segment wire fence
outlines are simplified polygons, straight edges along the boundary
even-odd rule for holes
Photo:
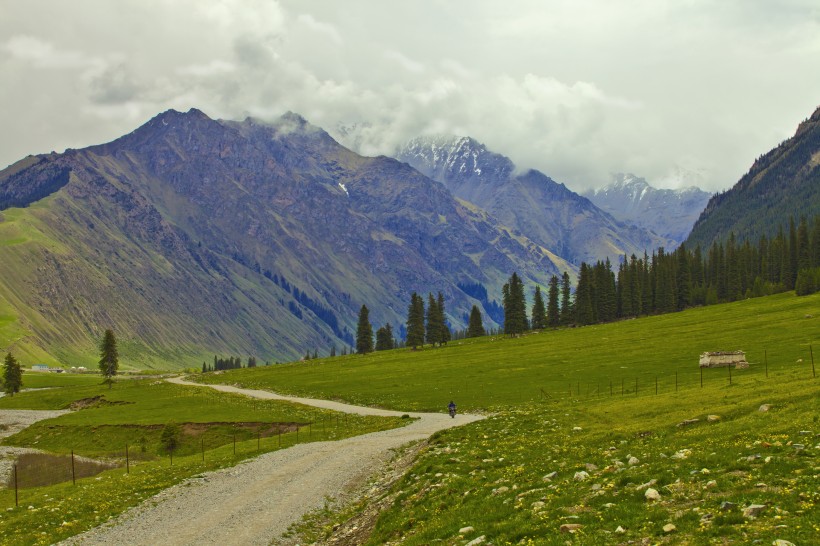
[[[173,434],[156,434],[158,429],[167,430],[167,426],[157,425],[138,428],[156,432],[150,438],[142,437],[130,442],[104,445],[106,441],[98,439],[92,449],[78,450],[93,455],[83,456],[71,449],[69,453],[49,453],[23,448],[14,448],[18,453],[7,467],[0,466],[0,477],[9,492],[13,489],[14,495],[3,495],[5,507],[20,505],[27,494],[38,495],[41,488],[70,482],[73,486],[81,481],[112,470],[129,474],[135,467],[146,468],[150,462],[151,471],[160,472],[184,459],[185,464],[200,463],[200,467],[207,468],[207,463],[217,463],[214,467],[234,464],[246,458],[308,442],[339,439],[364,432],[364,424],[357,416],[339,414],[308,423],[202,423],[170,424],[177,429]]]

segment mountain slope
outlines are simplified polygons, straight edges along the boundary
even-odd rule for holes
[[[264,360],[291,359],[316,348],[324,354],[333,345],[351,344],[358,308],[367,303],[374,326],[403,323],[411,291],[443,291],[454,326],[475,301],[457,287],[459,283],[480,283],[495,295],[513,270],[541,284],[558,271],[549,252],[532,242],[511,234],[487,215],[455,200],[447,190],[396,159],[359,157],[295,114],[287,114],[275,123],[217,121],[194,109],[186,113],[166,111],[131,133],[108,144],[25,159],[0,173],[0,206],[7,221],[0,223],[0,311],[12,319],[0,324],[1,340],[33,357],[93,364],[94,342],[104,328],[113,327],[121,338],[126,358],[133,366],[197,365],[216,354],[257,355]]]
[[[588,191],[583,194],[597,206],[617,219],[646,229],[675,242],[675,247],[685,239],[711,195],[693,186],[677,190],[665,189],[657,189],[648,184],[645,179],[629,174],[620,173],[613,176],[613,181],[605,187]]]
[[[789,217],[793,216],[796,220],[803,216],[811,217],[820,213],[820,107],[808,119],[800,124],[794,136],[756,160],[748,172],[730,190],[714,196],[698,219],[687,241],[688,246],[700,245],[708,248],[715,240],[725,240],[731,231],[741,238],[756,241],[761,235],[774,236],[780,227],[788,225]]]
[[[518,175],[512,161],[504,156],[491,152],[482,144],[470,138],[440,136],[415,138],[397,151],[397,158],[406,162],[432,178],[441,182],[458,197],[482,207],[501,222],[573,263],[590,262],[608,257],[614,261],[624,254],[639,254],[670,242],[640,228],[617,221],[584,198],[534,169]]]

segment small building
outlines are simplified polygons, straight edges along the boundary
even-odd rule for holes
[[[63,373],[66,371],[62,368],[58,367],[54,368],[49,368],[48,371],[52,373]]]
[[[749,367],[749,364],[746,360],[744,351],[737,351],[727,352],[720,351],[716,352],[706,352],[700,355],[699,364],[701,368],[733,367],[737,369],[744,369]]]
[[[44,372],[48,372],[50,367],[46,364],[35,364],[31,366],[32,371]]]

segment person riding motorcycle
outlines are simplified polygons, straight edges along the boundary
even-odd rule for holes
[[[451,401],[448,406],[449,413],[452,419],[453,417],[454,419],[456,412],[456,404],[452,401]]]

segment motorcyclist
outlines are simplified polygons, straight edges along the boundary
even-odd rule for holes
[[[448,406],[448,410],[451,417],[454,418],[456,413],[456,404],[452,401],[451,400]]]

